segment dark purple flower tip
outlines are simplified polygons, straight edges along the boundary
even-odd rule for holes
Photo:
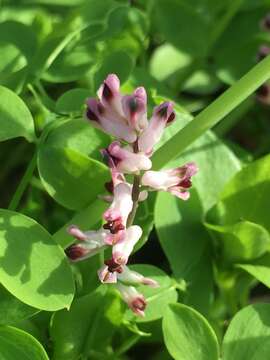
[[[114,185],[112,180],[108,182],[107,182],[104,184],[105,188],[109,193],[113,194],[114,192]]]
[[[263,30],[269,31],[270,29],[270,13],[268,13],[262,20],[261,25]]]
[[[179,187],[180,186],[183,188],[187,189],[191,187],[192,185],[192,181],[188,178],[183,180],[179,183]]]
[[[258,88],[256,92],[257,98],[260,102],[266,105],[270,105],[270,85],[268,84],[264,84]]]
[[[122,222],[122,219],[120,218],[112,221],[109,221],[105,224],[103,226],[104,229],[108,230],[113,234],[115,234],[119,232],[120,231],[125,229],[125,227]]]
[[[168,125],[172,123],[174,121],[175,117],[175,113],[173,109],[173,103],[171,102],[164,102],[156,108],[156,114],[166,121],[166,125]]]
[[[113,258],[109,259],[104,261],[105,265],[109,266],[108,267],[108,271],[113,272],[122,273],[123,271],[123,270],[122,266],[115,262]]]
[[[267,45],[262,45],[259,49],[257,56],[257,60],[260,61],[264,59],[264,58],[270,54],[270,47],[266,46]]]
[[[85,256],[87,251],[80,246],[76,244],[72,244],[72,245],[65,249],[65,252],[68,258],[73,261],[77,260]]]

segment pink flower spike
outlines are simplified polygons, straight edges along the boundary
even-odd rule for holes
[[[161,171],[149,171],[145,172],[142,178],[142,184],[150,187],[155,190],[160,190],[169,192],[186,201],[189,197],[188,189],[192,186],[191,177],[197,173],[198,169],[196,164],[191,162],[184,165],[178,168],[165,170]]]
[[[103,155],[107,156],[109,165],[111,167],[115,167],[119,172],[129,174],[137,173],[142,170],[148,170],[151,168],[152,164],[151,160],[143,154],[139,153],[134,153],[127,149],[121,147],[119,142],[114,142],[105,150],[103,150]]]
[[[124,114],[127,119],[130,126],[137,131],[140,132],[146,128],[148,124],[146,112],[147,112],[147,95],[145,90],[143,87],[139,87],[134,91],[133,95],[127,95],[122,98],[122,106]]]
[[[123,271],[119,274],[118,275],[118,280],[119,280],[127,285],[134,285],[132,286],[141,285],[139,284],[147,285],[151,287],[159,287],[159,285],[155,280],[145,277],[139,273],[135,271],[130,270],[127,266],[122,266]]]
[[[146,300],[142,294],[137,291],[134,287],[130,286],[126,286],[119,283],[118,283],[114,286],[117,288],[121,295],[123,299],[127,304],[129,307],[137,316],[144,317],[145,315],[144,311],[147,305],[147,304]]]
[[[172,123],[175,118],[175,113],[173,109],[173,104],[170,102],[165,102],[160,105],[154,109],[154,112],[148,126],[139,138],[138,142],[139,150],[143,152],[148,155],[152,153],[154,145],[159,142],[166,126]]]
[[[113,246],[113,252],[112,250],[114,262],[120,265],[125,265],[128,261],[128,259],[133,250],[134,247],[140,238],[142,234],[142,230],[139,226],[135,225],[133,225],[126,230],[124,238]]]

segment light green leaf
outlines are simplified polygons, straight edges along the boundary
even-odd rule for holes
[[[259,257],[264,254],[268,250],[270,250],[270,236],[268,231],[263,227],[257,224],[247,221],[241,221],[231,225],[226,225],[222,226],[205,223],[206,227],[212,232],[215,237],[219,251],[224,259],[231,262],[248,261]]]
[[[177,301],[177,292],[175,288],[175,285],[170,277],[161,270],[155,266],[151,265],[137,264],[139,265],[131,265],[130,268],[142,274],[155,280],[159,283],[159,288],[152,288],[142,285],[137,288],[145,297],[147,302],[147,306],[145,312],[145,317],[141,318],[134,315],[131,310],[127,310],[126,317],[129,320],[133,320],[137,322],[147,322],[159,319],[162,317],[166,308],[169,303],[173,303]]]
[[[70,209],[79,210],[85,207],[97,198],[100,193],[104,192],[104,185],[106,181],[109,181],[109,171],[107,167],[101,163],[82,154],[72,149],[66,148],[49,147],[43,146],[38,153],[38,167],[40,176],[43,184],[47,192],[58,202],[62,205]]]
[[[72,274],[64,252],[54,241],[48,232],[40,225],[32,219],[18,213],[6,210],[0,210],[0,280],[3,286],[11,293],[24,303],[42,310],[54,311],[70,306],[73,297],[74,289]]]
[[[261,258],[251,262],[248,264],[236,264],[235,267],[240,268],[248,273],[258,280],[262,283],[269,288],[270,288],[270,254],[268,253],[261,257]]]
[[[212,223],[224,225],[230,225],[243,220],[255,223],[270,231],[269,212],[270,180],[270,156],[268,155],[252,163],[245,167],[232,178],[226,185],[220,196],[220,200],[216,206],[209,211],[207,218]]]
[[[0,356],[1,360],[15,360],[13,359],[28,360],[30,359],[35,360],[49,360],[48,356],[40,343],[32,336],[25,332],[14,327],[8,326],[0,326]]]
[[[155,4],[156,18],[156,23],[160,32],[164,35],[165,39],[184,52],[194,55],[198,55],[201,57],[207,53],[207,44],[209,33],[208,27],[202,16],[199,15],[189,3],[176,0],[157,0]],[[192,29],[190,26],[192,23]]]
[[[0,85],[0,96],[1,100],[0,107],[0,141],[18,137],[22,136],[26,138],[30,142],[35,139],[34,124],[32,116],[30,112],[25,104],[15,93],[8,89]]]
[[[164,315],[162,326],[165,344],[172,357],[177,360],[218,360],[218,342],[215,334],[205,318],[196,311],[191,308],[181,304],[171,304],[167,309]]]
[[[66,121],[50,132],[48,137],[46,140],[46,146],[49,146],[63,148],[68,148],[72,149],[96,159],[101,159],[100,149],[107,147],[110,142],[110,137],[102,132],[93,128],[86,120],[75,119]]]
[[[83,112],[83,107],[87,98],[90,97],[90,91],[87,89],[80,88],[76,88],[68,91],[59,97],[56,103],[56,111],[60,113],[64,113]]]
[[[125,52],[120,50],[109,53],[109,55],[104,58],[102,63],[99,69],[95,75],[95,87],[97,90],[103,80],[107,77],[107,75],[111,73],[115,73],[120,78],[121,82],[125,82],[128,78],[132,71],[134,66],[134,62],[130,55]]]
[[[77,360],[80,356],[93,358],[96,353],[104,354],[114,332],[121,323],[123,313],[122,310],[122,303],[120,299],[115,293],[107,293],[103,294],[100,290],[82,297],[75,301],[71,307],[70,311],[60,311],[55,314],[52,321],[51,334],[54,344],[54,350],[53,359],[58,360],[62,360],[66,359],[73,360]]]
[[[245,307],[237,313],[232,320],[228,328],[223,341],[222,350],[223,355],[222,359],[227,360],[237,359],[238,360],[269,360],[270,336],[270,304],[256,304]]]

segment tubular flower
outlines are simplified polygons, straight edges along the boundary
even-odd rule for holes
[[[142,170],[149,170],[152,165],[151,161],[148,157],[141,153],[134,153],[126,148],[121,148],[120,143],[116,141],[110,144],[108,148],[102,151],[103,156],[108,160],[108,163],[111,168],[116,168],[117,171],[127,174],[138,173]]]
[[[152,155],[154,145],[159,142],[166,126],[167,126],[173,122],[175,118],[175,113],[173,109],[173,104],[170,102],[165,102],[155,108],[152,118],[149,122],[148,126],[139,138],[138,141],[139,150],[143,152],[148,155]]]
[[[140,226],[133,224],[137,208],[141,202],[147,200],[148,191],[155,190],[167,191],[184,200],[188,199],[192,176],[198,171],[197,166],[191,162],[175,169],[160,171],[151,171],[152,163],[149,157],[152,155],[155,146],[161,138],[166,127],[174,121],[175,115],[172,102],[164,102],[155,108],[150,121],[147,120],[147,94],[143,87],[136,88],[132,94],[124,95],[120,94],[120,82],[116,74],[109,74],[97,92],[98,98],[90,98],[86,100],[86,109],[85,116],[93,126],[115,137],[115,139],[107,148],[100,150],[109,167],[111,174],[111,180],[103,185],[109,193],[98,195],[109,204],[107,209],[103,214],[104,225],[99,231],[83,231],[73,224],[68,231],[77,241],[65,250],[67,255],[73,262],[84,259],[106,249],[111,251],[111,256],[97,272],[101,283],[114,285],[130,308],[137,316],[144,316],[147,303],[143,295],[136,290],[136,286],[145,285],[152,287],[159,286],[156,281],[128,268],[128,261],[136,244],[142,236],[142,230]],[[133,177],[133,184],[128,182],[130,177]],[[263,56],[267,49],[261,49]],[[130,175],[125,177],[125,173]]]
[[[120,265],[125,265],[128,261],[128,259],[133,250],[134,247],[140,238],[142,234],[142,230],[139,226],[135,225],[133,225],[126,229],[125,234],[125,236],[113,246],[112,253],[113,258],[114,262]]]
[[[137,291],[135,287],[131,286],[126,286],[122,284],[118,283],[114,286],[117,288],[121,295],[123,299],[127,304],[132,311],[137,315],[141,317],[145,316],[144,310],[145,310],[147,304],[146,300],[142,294]]]
[[[133,94],[128,96],[124,96],[122,99],[122,106],[124,114],[131,128],[135,129],[139,133],[146,128],[148,124],[146,111],[147,111],[146,107],[147,101],[147,95],[145,89],[142,87],[140,87],[135,90]]]
[[[88,231],[84,232],[80,230],[77,226],[71,225],[68,230],[68,233],[77,239],[79,242],[71,245],[67,248],[65,250],[66,255],[68,256],[70,260],[75,261],[79,261],[92,256],[96,254],[102,250],[107,246],[106,239],[110,235],[108,231],[101,229],[97,231]]]
[[[113,233],[117,233],[120,229],[121,230],[125,229],[127,220],[129,214],[132,209],[133,203],[131,193],[132,195],[132,186],[125,182],[123,182],[116,185],[113,190],[113,196],[114,194],[113,200],[109,208],[104,212],[103,217],[107,222],[103,227],[109,230]]]
[[[197,173],[198,169],[195,163],[189,163],[177,168],[160,171],[149,171],[145,172],[142,178],[142,184],[150,187],[155,190],[160,190],[169,192],[174,195],[186,201],[189,197],[189,193],[188,189],[192,186],[191,177]]]

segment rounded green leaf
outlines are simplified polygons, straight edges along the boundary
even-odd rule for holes
[[[223,355],[222,360],[228,360],[236,359],[239,360],[269,360],[270,338],[270,304],[256,304],[248,306],[241,310],[235,315],[230,324],[224,337],[222,349]]]
[[[104,192],[104,183],[109,180],[109,171],[107,167],[101,163],[86,156],[70,148],[63,148],[49,147],[43,146],[38,153],[38,167],[40,176],[43,184],[47,192],[58,202],[62,205],[70,209],[78,210],[84,208],[97,198],[100,193]]]
[[[53,311],[69,307],[73,298],[74,291],[74,287],[71,269],[66,259],[64,252],[54,241],[50,234],[40,225],[32,219],[16,212],[5,210],[0,210],[0,281],[5,288],[16,297],[23,302],[31,306],[44,310]]]
[[[66,92],[61,96],[58,99],[56,103],[56,111],[62,113],[82,112],[83,111],[83,107],[87,98],[90,97],[90,93],[88,89],[79,88],[75,88],[70,90]]]
[[[168,304],[173,303],[177,301],[177,292],[175,288],[175,285],[170,277],[164,272],[158,268],[152,265],[140,264],[135,265],[131,265],[130,268],[142,274],[146,277],[149,277],[155,280],[159,283],[159,287],[153,288],[143,285],[140,286],[136,289],[144,295],[147,302],[147,306],[145,312],[145,318],[137,317],[130,311],[132,310],[127,310],[126,317],[129,320],[134,320],[137,322],[147,322],[159,319],[163,316]]]
[[[205,318],[198,312],[191,308],[181,304],[170,304],[164,315],[162,325],[165,344],[172,357],[177,360],[218,360],[218,344],[216,336],[213,330],[210,326]],[[236,357],[230,358],[240,360]]]
[[[52,131],[50,133],[46,141],[46,145],[57,147],[66,147],[77,151],[86,155],[89,155],[93,158],[101,159],[100,149],[107,147],[110,142],[110,137],[102,132],[94,128],[85,120],[75,119],[64,122]]]
[[[35,137],[34,130],[34,124],[32,116],[30,112],[24,102],[13,92],[7,88],[0,86],[0,96],[1,100],[0,105],[0,141],[18,137],[23,136],[29,141],[33,141]]]
[[[0,326],[0,360],[12,360],[16,359],[25,360],[49,360],[48,356],[40,343],[31,335],[25,332],[14,327],[6,326]]]

